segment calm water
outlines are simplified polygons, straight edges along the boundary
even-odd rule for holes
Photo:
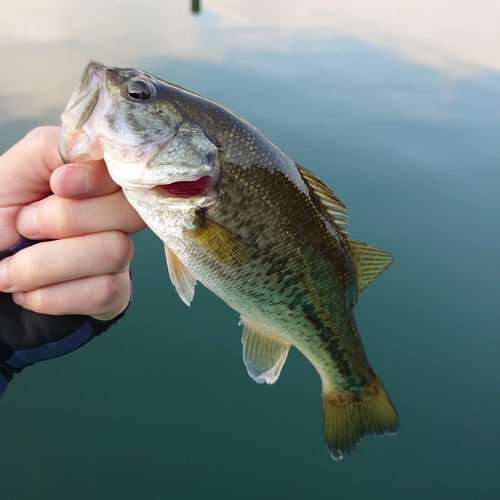
[[[16,378],[0,403],[0,490],[2,498],[95,499],[171,498],[176,499],[342,499],[499,498],[500,392],[499,270],[500,98],[499,8],[488,2],[454,2],[452,11],[445,0],[424,0],[397,7],[391,2],[341,1],[202,1],[200,14],[193,16],[188,1],[77,2],[72,0],[20,1],[3,7],[0,28],[0,151],[4,150],[37,124],[55,124],[87,59],[101,59],[106,65],[134,65],[222,102],[255,124],[290,156],[317,173],[350,208],[350,235],[391,251],[397,258],[392,267],[365,291],[355,312],[366,350],[400,414],[401,429],[396,438],[367,438],[354,454],[338,464],[329,459],[322,437],[319,377],[299,352],[293,351],[276,386],[257,386],[247,375],[242,361],[238,315],[200,285],[190,310],[176,297],[167,275],[161,243],[147,230],[137,236],[134,263],[135,300],[125,320],[100,339],[71,355],[32,367]]]

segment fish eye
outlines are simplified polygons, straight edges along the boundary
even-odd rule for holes
[[[151,99],[154,95],[154,89],[153,85],[146,80],[139,79],[135,79],[125,84],[125,92],[128,97],[134,100],[140,100],[142,101]]]

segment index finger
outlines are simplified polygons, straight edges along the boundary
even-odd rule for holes
[[[0,207],[18,206],[38,200],[50,193],[49,180],[52,172],[64,163],[59,155],[57,146],[59,133],[59,127],[46,126],[36,128],[31,131],[19,142],[13,146],[0,157]]]
[[[0,249],[9,248],[19,240],[20,236],[15,227],[16,215],[23,206],[43,198],[50,193],[49,179],[52,172],[63,163],[59,155],[57,147],[59,128],[55,127],[40,127],[31,131],[20,141],[0,156]]]

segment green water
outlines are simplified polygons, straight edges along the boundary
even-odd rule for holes
[[[397,437],[367,438],[353,455],[338,463],[330,460],[321,434],[320,380],[312,367],[296,350],[292,352],[275,386],[259,386],[248,377],[242,361],[238,315],[199,285],[191,309],[177,298],[168,278],[161,244],[148,230],[136,235],[133,267],[135,298],[126,318],[106,334],[73,354],[32,367],[16,377],[0,403],[0,498],[19,499],[295,499],[443,499],[499,499],[500,334],[498,297],[500,230],[500,147],[500,71],[485,63],[472,69],[457,62],[454,71],[401,55],[396,44],[381,46],[355,35],[329,36],[310,28],[293,32],[262,25],[232,30],[224,26],[238,23],[214,2],[201,3],[202,12],[193,18],[186,3],[165,2],[164,18],[146,22],[157,2],[126,4],[137,8],[135,21],[110,7],[98,17],[100,34],[91,34],[93,2],[83,12],[73,35],[2,37],[6,25],[0,24],[0,150],[4,150],[36,124],[55,124],[87,59],[101,59],[108,65],[134,65],[224,103],[256,125],[290,156],[319,175],[350,209],[350,235],[393,252],[397,261],[363,293],[355,314],[370,361],[382,379],[401,419]],[[41,16],[39,31],[64,25],[69,12],[55,2],[53,15]],[[148,35],[155,41],[163,22],[170,31],[164,47],[149,45]]]

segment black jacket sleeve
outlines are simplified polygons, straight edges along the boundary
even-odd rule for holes
[[[12,299],[11,294],[0,293],[0,398],[7,387],[7,383],[12,379],[14,373],[20,372],[23,368],[36,362],[53,358],[66,354],[82,346],[96,336],[107,330],[123,316],[124,312],[112,320],[108,321],[100,321],[88,316],[78,315],[71,315],[57,316],[35,313],[19,306]],[[13,248],[14,251],[0,253],[0,259],[10,255],[20,248]],[[22,244],[22,249],[32,242]]]

